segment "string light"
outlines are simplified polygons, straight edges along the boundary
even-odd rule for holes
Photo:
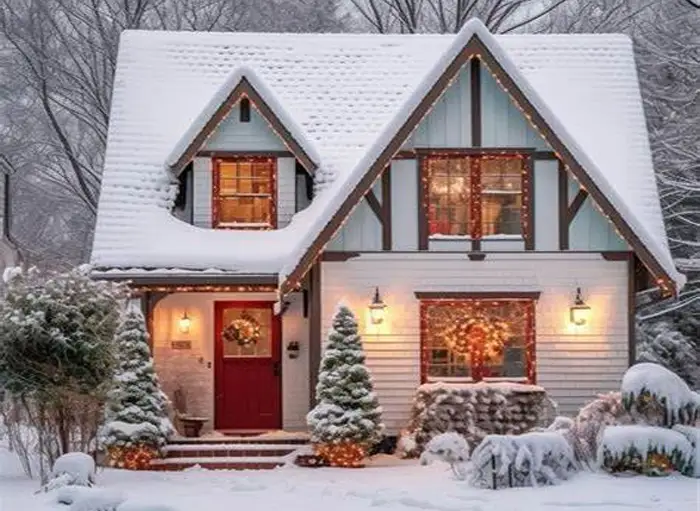
[[[333,467],[350,468],[359,468],[364,466],[364,460],[367,454],[365,447],[357,443],[349,441],[343,441],[338,443],[319,444],[314,447],[315,453],[326,460],[329,465]]]
[[[136,293],[147,292],[182,293],[188,293],[192,292],[205,293],[228,292],[240,292],[244,293],[261,292],[277,292],[277,287],[273,285],[192,285],[172,286],[164,285],[160,286],[156,285],[150,286],[135,286],[131,289]]]
[[[115,468],[120,468],[130,470],[146,470],[150,468],[151,461],[159,457],[158,451],[153,447],[142,444],[134,446],[126,447],[109,447],[107,454],[108,460],[108,465]]]

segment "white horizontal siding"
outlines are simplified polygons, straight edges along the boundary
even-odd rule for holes
[[[295,212],[296,204],[296,193],[295,189],[296,185],[296,160],[293,158],[277,158],[277,216],[278,228],[282,228],[289,224]]]
[[[257,111],[251,102],[251,113],[250,122],[240,122],[240,117],[238,105],[232,108],[230,112],[218,126],[204,144],[203,149],[208,150],[231,151],[275,151],[287,149],[281,139],[270,127],[267,122]]]
[[[193,224],[198,227],[211,228],[212,224],[212,210],[211,206],[212,200],[212,162],[211,158],[205,157],[198,157],[194,159],[193,170]]]
[[[419,303],[414,296],[414,291],[540,291],[541,296],[536,308],[536,348],[538,383],[544,386],[559,404],[561,413],[571,413],[598,393],[618,389],[621,377],[628,364],[627,311],[627,263],[623,261],[605,261],[597,254],[555,254],[551,253],[509,254],[488,254],[486,261],[469,261],[465,254],[447,253],[362,254],[345,262],[323,262],[322,267],[322,331],[327,332],[335,305],[342,300],[349,304],[358,316],[369,367],[384,411],[384,419],[390,431],[397,432],[406,426],[415,389],[420,384],[420,352]],[[569,309],[577,286],[581,286],[586,300],[592,307],[592,321],[584,330],[572,331],[568,322]],[[375,286],[379,286],[384,301],[388,305],[385,322],[379,327],[369,324],[367,306]]]

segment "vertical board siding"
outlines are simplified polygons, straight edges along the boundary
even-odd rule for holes
[[[613,225],[593,204],[593,198],[588,196],[569,227],[570,250],[628,250],[628,245],[621,236],[617,234]],[[569,177],[569,204],[573,201],[580,188],[577,182]]]
[[[211,228],[212,224],[212,160],[207,157],[198,157],[194,159],[193,170],[193,222],[195,226],[206,228]]]
[[[163,390],[172,401],[175,390],[182,389],[186,395],[188,412],[194,415],[207,417],[211,420],[205,426],[207,432],[213,427],[214,409],[214,345],[216,334],[214,330],[214,301],[276,301],[275,293],[176,293],[166,297],[157,304],[154,311],[153,332],[154,362]],[[307,319],[303,317],[302,297],[298,292],[289,297],[291,305],[282,318],[282,336],[280,348],[282,352],[282,399],[283,427],[288,430],[305,430],[305,416],[308,411],[308,346],[309,340]],[[178,321],[186,310],[192,321],[191,331],[187,334],[181,334],[178,329]],[[289,359],[286,352],[286,344],[291,341],[298,341],[301,347],[299,359]],[[172,349],[171,341],[190,341],[191,349]]]
[[[469,147],[471,143],[470,82],[470,70],[468,65],[462,67],[456,79],[437,102],[429,113],[421,122],[413,134],[404,145],[404,149],[419,147],[451,147]]]
[[[412,251],[418,249],[418,165],[416,160],[394,160],[391,165],[391,192],[392,196],[391,207],[392,233],[392,246],[394,251]]]
[[[350,215],[346,223],[340,228],[338,232],[328,245],[328,250],[337,251],[375,251],[382,250],[382,228],[379,220],[365,199],[363,198]],[[377,199],[381,201],[381,181],[379,180],[371,187]]]
[[[535,250],[550,251],[555,251],[559,249],[559,242],[558,183],[558,160],[536,160],[534,164],[535,182],[535,191],[532,203],[534,208],[535,230]]]
[[[288,150],[281,139],[271,128],[251,103],[251,115],[250,122],[240,122],[238,105],[235,106],[214,131],[205,143],[202,149],[207,150],[232,151],[269,151]]]
[[[337,303],[344,300],[358,317],[367,359],[384,412],[384,420],[390,432],[395,433],[407,426],[413,395],[420,382],[420,352],[419,303],[414,296],[414,291],[540,291],[541,296],[536,306],[536,354],[538,381],[560,405],[559,413],[571,414],[599,392],[617,390],[628,362],[627,265],[626,261],[605,261],[599,254],[489,254],[485,261],[471,262],[462,254],[429,253],[403,254],[363,254],[346,262],[323,262],[322,332],[327,332]],[[593,308],[591,325],[574,330],[567,321],[577,285],[582,286],[587,302]],[[369,322],[367,305],[375,286],[379,287],[387,307],[385,323],[376,327]]]
[[[285,158],[277,158],[277,211],[278,219],[277,224],[278,228],[282,228],[289,224],[296,208],[296,161],[294,157]]]
[[[543,138],[536,132],[510,98],[485,67],[481,75],[482,101],[482,147],[532,147],[543,150],[549,150],[549,146]]]

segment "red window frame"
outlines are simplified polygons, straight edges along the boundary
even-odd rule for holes
[[[420,340],[421,362],[421,383],[440,381],[481,381],[490,379],[500,381],[516,381],[521,382],[525,380],[532,384],[536,383],[536,347],[535,310],[536,300],[532,298],[492,298],[486,299],[465,297],[444,299],[436,298],[427,298],[420,299]],[[525,375],[521,377],[491,377],[484,374],[484,361],[477,358],[470,360],[471,376],[457,377],[452,376],[442,377],[429,375],[431,351],[433,347],[427,345],[430,327],[428,313],[428,306],[457,307],[464,306],[467,301],[471,306],[486,309],[490,306],[498,306],[504,303],[513,304],[518,304],[522,309],[525,325]]]
[[[212,194],[211,199],[212,221],[212,227],[216,229],[259,230],[269,230],[277,228],[277,162],[276,158],[265,156],[235,156],[237,157],[217,158],[213,158],[212,173]],[[225,163],[246,163],[264,163],[269,165],[270,192],[269,205],[269,216],[270,220],[269,224],[264,224],[252,225],[244,223],[239,224],[226,222],[222,222],[220,217],[222,208],[222,202],[227,199],[221,196],[220,189],[221,165]]]

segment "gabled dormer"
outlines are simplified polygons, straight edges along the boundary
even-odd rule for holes
[[[312,181],[311,177],[318,166],[319,159],[311,143],[274,94],[251,69],[242,68],[232,73],[215,94],[169,156],[168,163],[173,173],[179,178],[180,190],[174,213],[181,219],[200,227],[219,229],[254,230],[269,230],[282,228],[288,224],[295,213],[305,208],[311,200]]]

